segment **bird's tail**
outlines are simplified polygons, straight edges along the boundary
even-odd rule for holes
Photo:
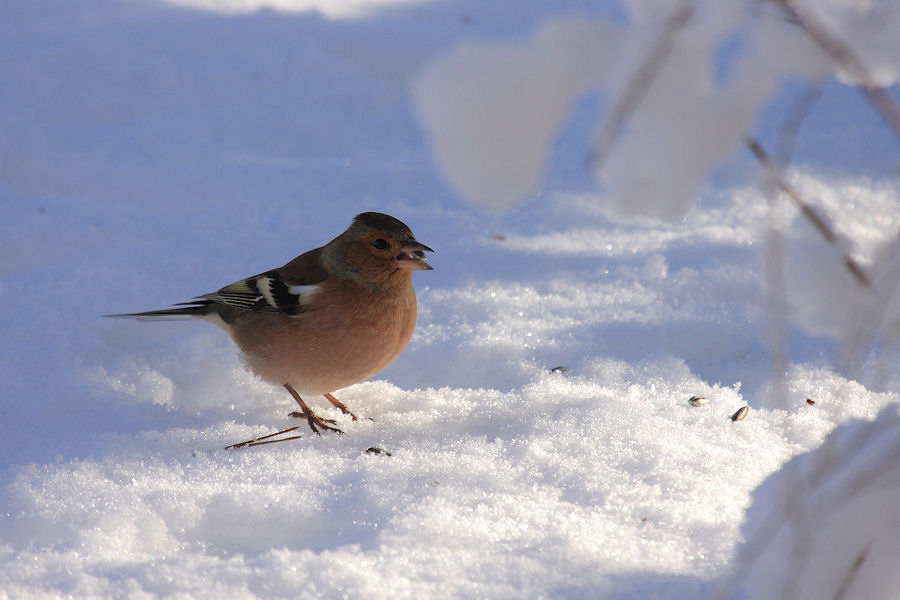
[[[182,320],[197,318],[204,319],[209,319],[212,312],[211,307],[212,302],[206,301],[193,302],[177,304],[178,308],[166,309],[135,313],[102,315],[105,317],[116,318],[129,318],[147,321]]]

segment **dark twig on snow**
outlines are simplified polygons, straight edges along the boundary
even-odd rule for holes
[[[276,436],[297,430],[300,426],[295,426],[290,428],[242,442],[236,443],[228,446],[224,449],[235,449],[288,441],[301,438],[302,436],[298,435],[279,439],[269,439]]]

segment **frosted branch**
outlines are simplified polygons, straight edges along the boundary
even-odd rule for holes
[[[803,29],[834,63],[849,73],[861,91],[893,130],[896,135],[900,138],[900,108],[885,88],[877,83],[870,71],[851,48],[832,32],[812,13],[797,6],[794,0],[773,0],[785,10],[793,22]]]
[[[747,137],[746,144],[754,156],[766,169],[776,185],[787,194],[804,216],[813,226],[820,235],[830,244],[837,247],[838,238],[822,216],[811,207],[802,197],[794,186],[787,180],[780,167],[770,158],[768,154],[755,138]],[[861,265],[845,251],[842,251],[843,263],[859,284],[865,287],[871,287],[870,279]]]
[[[666,18],[646,58],[634,72],[609,114],[606,120],[597,144],[590,157],[589,163],[595,172],[600,170],[606,158],[612,151],[623,134],[628,123],[670,54],[675,38],[687,23],[694,12],[694,3],[685,1]]]

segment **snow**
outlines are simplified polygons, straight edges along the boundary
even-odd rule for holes
[[[619,39],[618,33],[601,22],[590,22],[577,15],[544,21],[529,41],[497,43],[472,42],[458,46],[448,55],[430,64],[413,82],[412,94],[422,121],[432,134],[434,158],[449,180],[457,182],[460,193],[488,206],[505,207],[536,189],[555,133],[569,114],[575,100],[596,84],[597,71],[606,67]]]
[[[900,144],[859,93],[829,82],[798,135],[789,179],[829,220],[844,247],[872,274],[873,291],[860,293],[833,252],[793,209],[784,210],[788,366],[781,403],[772,400],[769,297],[763,260],[771,220],[768,196],[749,153],[725,151],[724,137],[701,140],[682,173],[673,157],[655,159],[662,191],[681,192],[681,205],[645,204],[672,219],[635,218],[626,192],[594,180],[584,167],[598,122],[663,17],[650,4],[562,3],[400,2],[159,2],[147,0],[39,0],[8,6],[0,27],[0,330],[0,413],[0,598],[774,598],[795,583],[796,597],[896,598],[900,475],[897,462],[896,237],[900,216],[894,175]],[[234,451],[224,446],[294,425],[290,396],[246,372],[226,335],[205,323],[148,323],[100,318],[102,314],[163,308],[272,267],[331,239],[366,209],[398,216],[432,249],[434,271],[415,273],[420,321],[410,347],[384,373],[335,394],[362,418],[353,424],[320,398],[311,402],[347,432]],[[491,189],[491,212],[463,202],[422,117],[421,95],[470,76],[490,81],[493,94],[506,93],[513,77],[542,92],[518,67],[523,57],[548,61],[533,66],[555,80],[546,97],[522,105],[541,117],[510,146],[493,148],[511,161],[507,178],[490,179],[489,154],[452,148]],[[796,90],[764,73],[752,97],[730,114],[770,147]],[[895,78],[895,10],[877,36],[856,36],[880,77]],[[493,138],[467,111],[443,113],[438,105],[430,117],[489,145]],[[707,36],[740,19],[740,12],[725,6],[691,26]],[[609,160],[648,153],[642,132],[629,130]],[[699,118],[686,87],[665,78],[682,108]],[[515,131],[530,119],[512,112],[489,124]],[[623,62],[578,56],[611,47],[622,53]],[[645,132],[675,133],[661,111]],[[800,49],[782,67],[820,63]],[[799,44],[759,28],[758,41]],[[836,20],[848,36],[865,22]],[[703,53],[682,47],[673,65]],[[734,90],[754,78],[735,70]],[[745,404],[751,409],[743,422],[730,419]],[[524,194],[514,210],[495,210]],[[521,186],[502,201],[506,184]]]

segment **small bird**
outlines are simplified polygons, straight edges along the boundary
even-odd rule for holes
[[[281,267],[236,282],[189,302],[174,304],[178,308],[105,316],[149,320],[199,318],[212,322],[228,332],[241,351],[243,360],[262,380],[284,386],[303,410],[290,416],[305,417],[312,431],[319,435],[319,428],[339,432],[334,420],[317,416],[302,398],[319,394],[355,421],[357,417],[331,393],[366,379],[386,368],[407,346],[417,321],[417,301],[411,281],[411,271],[433,269],[424,259],[424,252],[434,250],[416,240],[410,229],[398,219],[382,213],[367,212],[357,215],[348,229],[324,246],[305,252]]]

